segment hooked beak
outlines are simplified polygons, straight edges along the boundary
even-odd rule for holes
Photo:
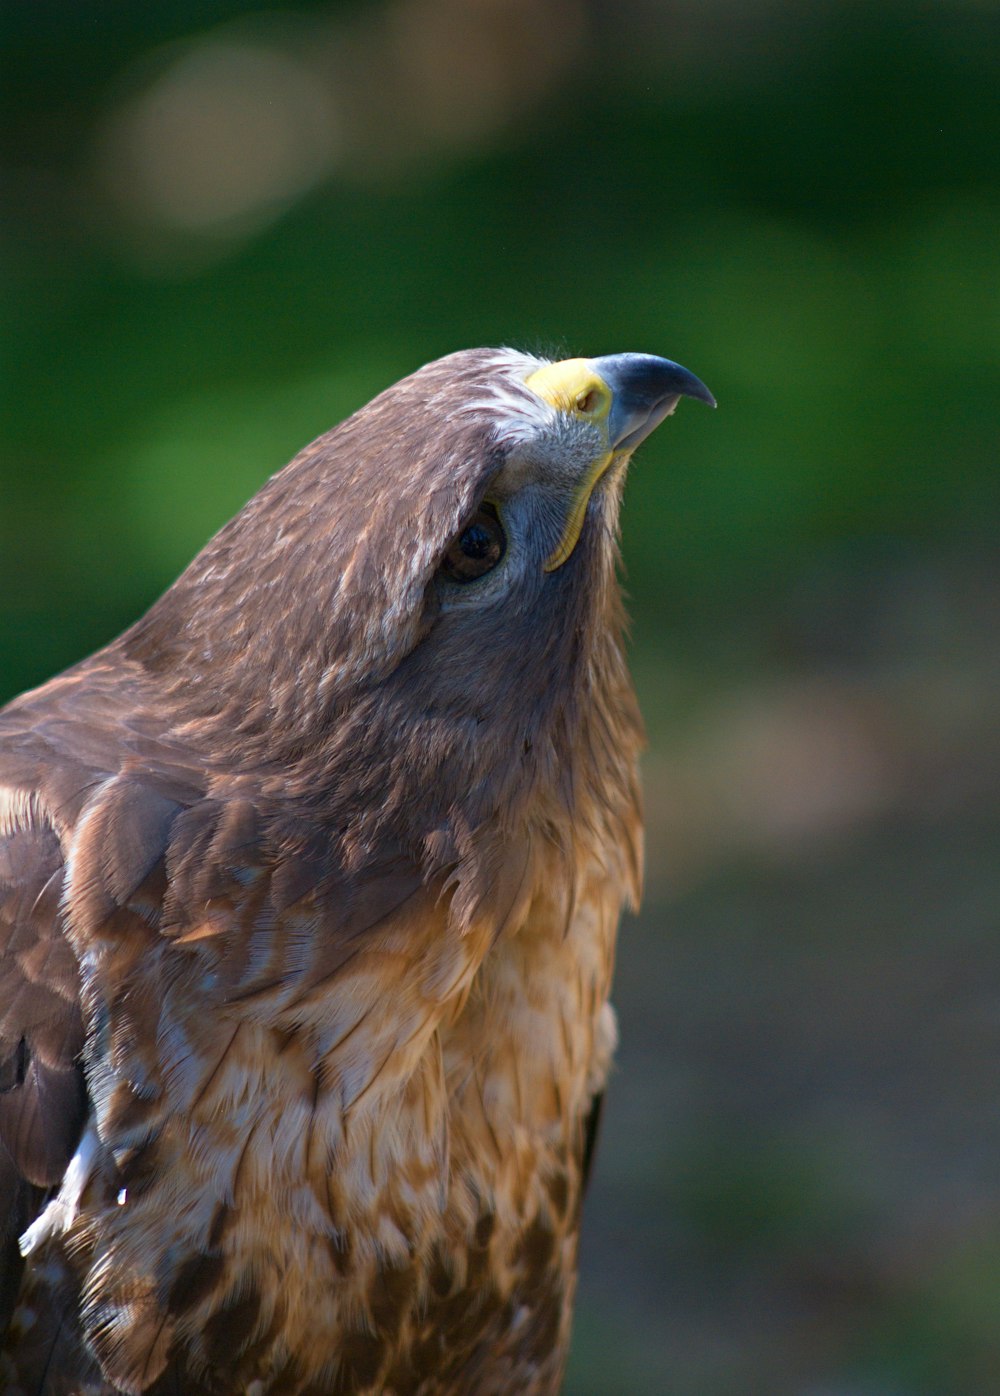
[[[525,379],[526,385],[559,411],[591,423],[600,433],[604,444],[574,488],[561,539],[545,564],[545,571],[556,571],[571,555],[578,540],[591,494],[598,482],[616,462],[626,457],[673,411],[682,396],[689,396],[716,407],[714,396],[700,380],[677,363],[654,355],[625,353],[590,359],[572,359],[544,365]]]
[[[631,451],[673,411],[682,396],[688,396],[702,401],[714,408],[717,402],[706,386],[694,375],[677,363],[657,356],[635,353],[624,353],[597,358],[591,361],[594,369],[611,391],[612,399],[608,419],[608,443],[615,454]]]

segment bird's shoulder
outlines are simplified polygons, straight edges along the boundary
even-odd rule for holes
[[[0,1330],[5,1325],[16,1296],[23,1265],[18,1243],[62,1179],[78,1146],[89,1108],[83,1058],[93,1005],[86,1005],[83,965],[91,940],[112,922],[115,909],[141,899],[147,922],[158,899],[151,886],[139,891],[145,875],[163,855],[165,841],[156,824],[166,805],[161,781],[124,774],[129,758],[138,772],[143,762],[86,684],[72,673],[14,702],[0,713],[0,1247]],[[82,914],[71,922],[67,893],[75,878]],[[98,826],[83,850],[88,822]]]
[[[282,1082],[301,1092],[306,1121],[317,1107],[318,1055],[331,1096],[340,1102],[365,1090],[379,1060],[344,1015],[362,1017],[378,984],[391,996],[395,971],[408,951],[426,952],[441,919],[413,861],[389,841],[346,858],[341,830],[333,830],[307,798],[285,799],[251,773],[214,769],[203,754],[166,735],[100,671],[89,682],[58,680],[0,714],[0,1333],[25,1295],[59,1327],[64,1301],[45,1277],[71,1253],[82,1278],[96,1239],[117,1219],[116,1196],[139,1195],[142,1177],[179,1178],[185,1169],[168,1167],[175,1150],[186,1168],[204,1147],[219,1195],[241,1186],[239,1160],[218,1135],[219,1110],[239,1113],[244,1085],[284,1052]],[[396,1014],[371,1013],[365,1030],[390,1032],[408,1015],[417,1023],[444,967],[427,962],[428,985]],[[108,1273],[123,1291],[134,1285],[143,1256],[127,1254]],[[133,1343],[121,1344],[121,1363],[150,1359],[144,1326],[137,1323]],[[22,1344],[14,1318],[12,1360],[35,1369],[30,1334]],[[169,1230],[174,1211],[154,1188],[148,1210]],[[345,1008],[325,1033],[312,1027],[338,998]],[[205,1241],[176,1236],[180,1259]],[[278,1120],[289,1099],[260,1104]],[[381,927],[378,951],[366,955],[372,927]],[[337,1045],[349,1037],[351,1058]],[[29,1252],[26,1284],[21,1248]],[[65,1255],[61,1237],[75,1237]]]

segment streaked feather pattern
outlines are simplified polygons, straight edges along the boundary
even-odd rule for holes
[[[620,473],[595,494],[576,554],[558,574],[525,565],[525,589],[483,613],[440,604],[432,579],[445,546],[511,460],[520,490],[533,441],[552,416],[522,385],[535,359],[482,350],[430,364],[312,445],[259,493],[140,622],[108,648],[0,713],[0,1220],[3,1224],[0,1388],[13,1394],[203,1393],[207,1396],[554,1393],[567,1352],[588,1129],[615,1043],[608,999],[619,910],[639,893],[641,838],[636,756],[642,733],[622,654],[615,543]]]

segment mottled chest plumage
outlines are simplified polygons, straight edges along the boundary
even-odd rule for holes
[[[310,1022],[292,1026],[287,1009],[266,995],[252,1020],[224,1015],[202,1025],[200,1074],[192,1069],[186,1110],[146,1120],[147,1138],[113,1170],[93,1167],[68,1232],[49,1241],[49,1271],[23,1300],[28,1370],[33,1326],[49,1329],[58,1292],[78,1283],[83,1289],[82,1329],[64,1341],[91,1347],[122,1390],[138,1390],[159,1369],[152,1392],[269,1393],[546,1393],[557,1391],[569,1341],[587,1119],[604,1082],[616,1034],[608,997],[620,897],[608,890],[607,867],[582,857],[572,863],[550,852],[536,860],[507,925],[470,977],[448,966],[446,1004],[429,1032],[400,1033],[400,1014],[377,1002],[332,1041],[317,993]],[[353,1079],[346,1099],[342,1063],[347,1032],[355,1039],[356,1071],[368,1062],[368,1080]],[[360,1000],[373,966],[361,964],[352,998]],[[377,1070],[387,1055],[386,1024],[391,1024],[392,1067]],[[473,960],[482,952],[473,929],[465,947]],[[110,1393],[94,1369],[94,1391]],[[120,1131],[135,1101],[116,1118]]]

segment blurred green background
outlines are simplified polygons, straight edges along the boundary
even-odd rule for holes
[[[41,680],[112,636],[156,596],[211,533],[298,447],[420,362],[465,345],[501,343],[568,354],[644,350],[680,359],[713,387],[718,413],[688,403],[643,449],[630,480],[623,530],[636,670],[652,739],[646,764],[650,868],[645,910],[623,933],[617,988],[623,1040],[588,1214],[569,1396],[641,1391],[679,1396],[989,1396],[1000,1391],[1000,964],[997,417],[1000,350],[999,10],[995,3],[785,3],[781,0],[398,0],[253,8],[245,0],[37,1],[4,9],[5,409],[0,477],[0,698]]]

